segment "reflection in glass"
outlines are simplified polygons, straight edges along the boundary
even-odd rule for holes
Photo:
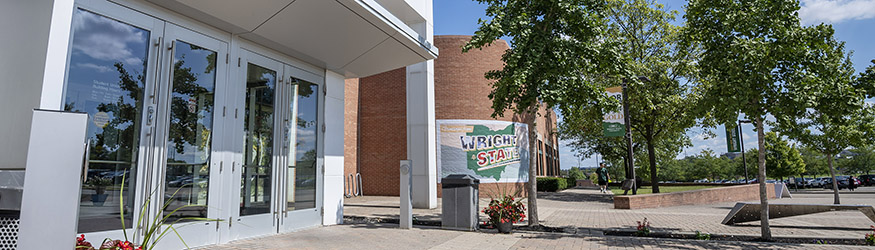
[[[241,183],[241,193],[240,216],[269,213],[271,201],[272,170],[274,109],[274,96],[276,85],[276,71],[252,64],[248,64],[247,73],[245,110],[243,118],[244,126],[245,142],[243,151],[244,155],[244,162]]]
[[[293,116],[291,120],[294,129],[290,130],[290,147],[288,173],[288,180],[295,184],[287,183],[287,210],[313,209],[316,205],[317,168],[316,164],[317,152],[317,126],[318,96],[319,86],[315,84],[298,79],[292,78],[292,84],[295,84],[296,96],[290,103]]]
[[[73,15],[71,49],[65,89],[64,109],[68,111],[87,112],[90,120],[87,129],[87,138],[90,144],[89,166],[80,196],[78,231],[82,233],[121,229],[120,217],[125,218],[125,226],[131,228],[134,202],[135,179],[143,99],[150,32],[142,29],[76,8]],[[119,215],[122,203],[124,208],[124,216]],[[121,190],[123,178],[126,183]],[[119,200],[122,194],[125,201]]]
[[[170,111],[167,160],[164,197],[165,201],[164,213],[177,210],[168,221],[174,221],[187,217],[206,217],[209,185],[209,171],[214,105],[214,95],[216,75],[216,52],[181,41],[176,41],[173,63],[172,90],[170,101]]]

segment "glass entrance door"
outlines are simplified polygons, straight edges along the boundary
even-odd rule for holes
[[[234,182],[239,183],[239,210],[231,228],[231,238],[242,238],[288,231],[322,224],[319,203],[321,199],[321,150],[319,146],[321,120],[319,107],[322,78],[253,52],[241,50],[240,78],[238,108],[243,110],[239,128],[241,138],[239,145],[242,149],[240,156],[241,167],[235,178],[240,177]]]
[[[161,118],[157,128],[155,148],[157,155],[153,174],[158,177],[153,187],[156,195],[152,200],[161,201],[152,212],[174,228],[185,241],[185,245],[176,237],[164,237],[159,248],[182,248],[189,244],[196,246],[216,243],[219,229],[219,211],[221,185],[220,170],[221,158],[214,148],[220,148],[224,132],[222,111],[224,106],[225,74],[227,66],[225,60],[219,61],[219,57],[227,53],[227,43],[209,37],[172,24],[166,24],[164,44],[167,56],[162,62],[162,78],[159,89],[159,102],[157,116]]]
[[[64,110],[88,113],[90,122],[87,128],[89,158],[80,197],[78,232],[88,234],[92,239],[123,236],[121,229],[135,230],[136,222],[142,219],[140,211],[148,181],[148,166],[151,160],[154,137],[156,95],[150,94],[157,90],[156,82],[160,55],[159,43],[164,32],[164,22],[121,8],[97,9],[104,11],[98,12],[78,6],[74,9],[69,59],[64,98]]]
[[[231,238],[241,238],[269,234],[275,232],[277,211],[275,207],[277,190],[275,183],[279,161],[278,139],[281,133],[278,109],[279,100],[278,89],[284,79],[282,63],[246,50],[241,50],[241,57],[238,69],[238,87],[234,90],[237,95],[238,109],[242,110],[240,119],[238,119],[238,130],[241,136],[237,144],[240,148],[241,156],[237,161],[242,163],[232,182],[239,183],[238,208],[237,214],[233,217],[230,229]]]
[[[218,237],[219,171],[220,157],[216,157],[221,141],[213,138],[223,133],[223,118],[217,110],[224,105],[225,79],[227,64],[219,58],[227,55],[228,45],[224,42],[111,3],[86,1],[77,4],[73,14],[73,27],[64,98],[64,110],[89,113],[90,122],[88,126],[89,157],[80,199],[78,232],[89,234],[90,239],[125,239],[140,242],[144,235],[146,221],[162,218],[177,231],[162,239],[160,248],[181,248],[185,246],[175,235],[180,234],[190,246],[216,244]],[[158,233],[170,228],[164,227]]]
[[[321,137],[321,119],[319,110],[322,92],[318,79],[315,76],[306,81],[304,76],[311,74],[287,65],[285,70],[291,74],[283,91],[284,151],[280,172],[281,180],[279,184],[282,200],[277,208],[281,211],[278,221],[280,232],[286,232],[321,224],[321,208],[319,204],[321,200],[322,162],[322,152],[319,146]]]

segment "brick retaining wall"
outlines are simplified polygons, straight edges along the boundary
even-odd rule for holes
[[[698,205],[725,202],[755,201],[759,200],[759,191],[758,184],[743,185],[696,190],[668,193],[621,196],[614,196],[614,203],[615,209],[635,209],[665,207],[687,205]],[[774,184],[768,183],[766,188],[769,199],[773,199],[776,197]]]

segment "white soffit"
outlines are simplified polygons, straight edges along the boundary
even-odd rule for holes
[[[348,77],[363,77],[379,73],[436,58],[439,51],[403,22],[374,0],[270,0],[248,1],[222,0],[148,0],[203,22],[228,31],[255,42],[318,66],[341,73]]]

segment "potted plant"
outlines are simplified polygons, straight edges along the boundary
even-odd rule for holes
[[[105,193],[106,187],[114,184],[112,179],[108,178],[98,177],[94,177],[90,179],[85,183],[91,188],[94,189],[96,193],[91,196],[91,199],[94,206],[102,206],[106,200],[108,195]]]
[[[505,195],[498,199],[491,199],[489,206],[483,209],[482,212],[488,216],[488,221],[484,222],[484,224],[488,223],[497,228],[500,233],[511,233],[513,223],[522,221],[525,217],[525,207],[520,200],[516,200],[512,195]]]

